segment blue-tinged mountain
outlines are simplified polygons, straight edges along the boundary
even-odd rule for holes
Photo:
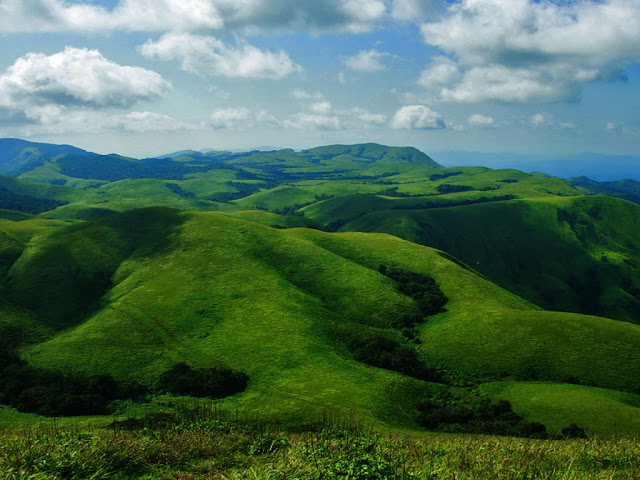
[[[0,138],[0,173],[6,174],[17,175],[30,170],[45,163],[48,159],[62,155],[75,154],[88,154],[85,150],[69,145],[60,145],[44,143],[36,143],[18,139],[10,138]]]
[[[567,181],[573,185],[582,193],[588,195],[604,195],[623,199],[640,204],[640,182],[628,178],[616,181],[601,182],[593,180],[585,176],[568,178]]]

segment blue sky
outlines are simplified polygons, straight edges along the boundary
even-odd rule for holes
[[[460,0],[74,0],[0,0],[0,136],[75,145],[102,153],[116,152],[141,157],[187,148],[245,148],[263,145],[299,148],[336,143],[376,142],[393,145],[412,145],[428,152],[451,150],[524,153],[538,155],[570,155],[586,152],[638,156],[640,148],[640,2],[636,0]]]

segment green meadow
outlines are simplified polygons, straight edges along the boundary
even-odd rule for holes
[[[562,454],[575,459],[565,478],[588,478],[594,472],[610,472],[610,478],[631,478],[636,464],[621,452],[634,450],[626,441],[640,432],[640,206],[620,198],[585,194],[562,179],[480,167],[443,168],[417,149],[363,144],[268,152],[183,152],[174,158],[138,159],[71,152],[42,158],[27,170],[0,177],[0,366],[7,378],[0,383],[0,441],[10,455],[0,462],[0,472],[12,478],[60,478],[62,466],[44,466],[37,455],[65,456],[52,445],[59,440],[90,457],[95,448],[164,449],[193,437],[206,443],[199,426],[178,417],[195,401],[183,393],[197,383],[241,381],[233,394],[219,394],[212,405],[237,417],[232,429],[224,419],[219,447],[203,446],[203,457],[184,455],[162,477],[149,459],[122,466],[120,477],[108,469],[124,460],[104,457],[104,463],[70,467],[96,478],[207,478],[214,467],[232,479],[253,471],[255,478],[312,478],[303,453],[320,444],[316,467],[343,459],[354,468],[379,468],[378,475],[348,478],[471,478],[484,470],[499,478],[556,478]],[[158,442],[135,430],[102,430],[114,421],[153,422],[164,415],[172,418]],[[29,429],[48,428],[53,414],[56,422],[30,459],[8,447],[13,442],[29,442]],[[504,471],[483,457],[498,450],[509,453],[514,469]],[[356,458],[341,437],[368,444],[372,457]],[[76,403],[88,413],[69,417],[68,413]],[[401,461],[384,453],[392,447],[404,453]],[[182,371],[176,383],[167,383],[168,371]],[[591,452],[611,448],[610,462]],[[335,431],[346,419],[351,423],[342,433]],[[119,393],[109,398],[101,384]]]

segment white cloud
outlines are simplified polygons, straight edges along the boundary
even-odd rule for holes
[[[189,128],[187,124],[179,121],[170,116],[160,113],[144,111],[146,112],[133,112],[117,116],[114,116],[115,123],[114,127],[124,130],[140,132],[159,131],[174,131]]]
[[[389,53],[381,52],[373,49],[371,50],[361,50],[356,55],[352,56],[343,57],[342,61],[346,67],[355,70],[372,72],[373,71],[378,71],[385,70],[387,67],[380,60],[390,55]]]
[[[536,126],[540,126],[546,123],[547,123],[547,117],[542,113],[536,113],[529,118],[529,122],[533,125]]]
[[[298,113],[292,115],[282,123],[285,127],[308,130],[338,130],[342,129],[342,124],[340,120],[337,116]]]
[[[315,100],[324,100],[324,95],[319,92],[310,92],[300,89],[295,89],[290,93],[293,97],[299,100],[306,100],[310,99]]]
[[[385,14],[384,0],[318,0],[301,2],[296,0],[122,0],[111,10],[95,5],[71,3],[61,0],[3,0],[0,4],[0,31],[5,33],[55,31],[103,31],[118,30],[141,31],[208,31],[226,28],[267,29],[310,29],[315,32],[334,31],[362,32],[371,30]]]
[[[317,102],[312,104],[311,107],[311,111],[316,114],[323,115],[328,115],[332,113],[333,109],[332,105],[331,103],[327,101],[322,101],[324,102]]]
[[[431,65],[422,72],[417,84],[427,88],[437,87],[457,81],[461,76],[460,72],[456,63],[444,56],[433,57]]]
[[[249,120],[253,118],[252,113],[247,109],[243,107],[233,107],[229,108],[219,109],[213,111],[209,119],[209,125],[216,129],[231,128],[241,126],[245,126]]]
[[[68,47],[63,51],[49,56],[39,53],[30,53],[18,59],[4,74],[0,75],[0,116],[24,123],[50,123],[52,118],[59,118],[62,112],[71,109],[100,109],[108,107],[122,107],[129,106],[139,101],[157,98],[163,95],[172,85],[155,72],[134,66],[123,66],[107,60],[99,51]]]
[[[441,98],[445,101],[464,103],[475,103],[488,101],[520,103],[538,101],[553,101],[573,96],[577,93],[578,85],[568,79],[563,82],[554,81],[547,69],[522,68],[511,68],[500,65],[493,65],[486,67],[478,67],[469,69],[459,81],[451,86],[444,86],[440,91]]]
[[[561,125],[560,126],[565,129],[573,129],[577,127],[577,126],[575,123],[571,122],[563,122],[559,124]]]
[[[285,52],[281,51],[277,53],[261,50],[254,46],[246,44],[242,44],[235,48],[230,47],[213,37],[196,35],[185,33],[169,33],[164,35],[157,42],[149,41],[140,47],[141,53],[150,58],[157,57],[163,60],[179,60],[182,70],[204,76],[218,76],[252,78],[280,79],[302,69],[296,65]]]
[[[451,78],[452,84],[441,89],[442,100],[464,102],[498,101],[509,102],[557,101],[579,98],[580,91],[587,82],[616,79],[629,63],[640,59],[640,2],[632,0],[614,0],[600,1],[582,0],[556,2],[525,0],[463,0],[451,4],[447,15],[440,20],[423,24],[422,31],[426,43],[436,46],[456,59],[455,65],[463,75],[458,79]],[[432,85],[433,76],[421,80],[425,87]]]
[[[356,107],[351,110],[351,112],[354,116],[366,124],[373,125],[384,125],[387,121],[387,116],[383,114],[379,114],[373,113],[358,107]]]
[[[469,125],[483,127],[489,127],[494,125],[494,119],[490,116],[479,114],[473,114],[468,117],[467,121],[468,121]]]
[[[394,129],[440,129],[445,128],[445,124],[440,114],[423,105],[405,105],[395,112],[390,125]]]
[[[119,113],[111,114],[104,111],[68,108],[63,106],[50,105],[38,109],[32,113],[34,118],[38,122],[25,126],[19,126],[18,134],[25,135],[42,134],[95,133],[127,131],[134,132],[171,131],[200,129],[200,125],[179,121],[167,115],[155,112],[140,112],[136,111],[124,114]]]

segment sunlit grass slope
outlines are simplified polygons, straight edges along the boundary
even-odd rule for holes
[[[494,398],[509,400],[517,412],[532,421],[537,421],[545,424],[550,432],[560,434],[562,429],[572,423],[583,427],[589,435],[603,436],[636,435],[640,432],[640,396],[628,393],[587,386],[566,384],[552,384],[536,382],[496,382],[481,386],[482,390]]]
[[[35,365],[92,373],[103,373],[150,382],[175,362],[184,361],[196,366],[226,365],[251,375],[247,392],[224,401],[250,413],[293,420],[313,420],[324,410],[350,411],[397,425],[412,426],[415,404],[425,393],[442,387],[355,362],[345,343],[383,330],[400,341],[400,333],[388,327],[401,315],[415,312],[415,303],[397,291],[393,282],[376,271],[380,264],[432,275],[449,299],[447,311],[432,318],[421,330],[422,344],[417,346],[427,362],[470,377],[477,375],[532,375],[556,381],[569,377],[604,387],[628,389],[640,387],[637,372],[640,368],[640,327],[607,319],[543,311],[452,262],[434,250],[387,235],[359,233],[327,233],[306,229],[276,229],[217,213],[187,213],[164,209],[149,209],[115,215],[66,229],[32,243],[10,271],[14,296],[43,315],[59,314],[57,325],[75,324],[43,343],[24,349],[23,354]],[[97,297],[90,305],[55,306],[53,301],[81,287]],[[51,281],[53,271],[65,273]]]
[[[493,202],[455,207],[407,210],[385,210],[363,215],[342,226],[342,230],[385,232],[396,235],[411,241],[441,249],[455,256],[497,283],[545,308],[592,314],[639,323],[640,316],[640,207],[629,202],[602,196],[578,197],[545,196],[536,199]],[[323,218],[319,213],[311,217]]]

